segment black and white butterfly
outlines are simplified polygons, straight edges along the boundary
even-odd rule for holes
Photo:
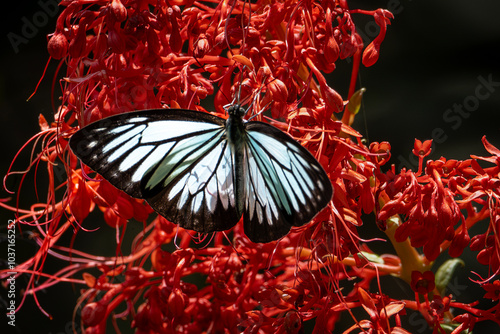
[[[292,226],[300,226],[307,223],[330,202],[333,192],[331,183],[326,173],[310,152],[285,133],[264,122],[243,120],[245,110],[237,103],[228,108],[228,120],[198,111],[177,109],[161,109],[136,111],[113,116],[92,123],[73,134],[69,144],[76,156],[113,185],[133,197],[145,199],[158,214],[186,229],[204,233],[231,229],[243,216],[245,234],[254,242],[264,243],[276,240],[287,234]]]

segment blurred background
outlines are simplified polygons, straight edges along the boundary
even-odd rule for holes
[[[464,0],[421,1],[401,0],[349,1],[350,8],[366,9],[387,8],[396,15],[382,45],[380,58],[374,66],[360,70],[359,84],[366,89],[363,106],[353,127],[373,141],[389,141],[392,146],[392,163],[398,167],[417,168],[411,152],[415,138],[423,140],[435,138],[434,150],[430,158],[466,159],[472,154],[487,156],[481,141],[483,134],[494,145],[500,148],[500,68],[499,64],[500,28],[498,21],[500,2],[489,0],[468,1]],[[39,131],[38,115],[42,113],[49,122],[53,120],[52,98],[57,108],[60,91],[50,92],[57,63],[52,61],[34,96],[28,101],[43,73],[48,60],[46,48],[47,34],[53,32],[57,15],[56,0],[39,1],[9,2],[2,12],[0,62],[0,140],[1,146],[0,175],[4,175],[16,153],[28,139]],[[40,303],[52,316],[52,321],[40,312],[31,298],[27,298],[26,304],[16,316],[17,332],[9,326],[4,332],[6,321],[1,315],[0,333],[72,333],[71,319],[79,287],[68,284],[62,284],[39,293]],[[338,61],[336,70],[329,76],[330,85],[344,97],[347,93],[351,64],[347,61]],[[476,271],[487,277],[485,270],[477,265],[473,254],[464,254],[465,266],[455,286],[461,287],[474,277],[468,272]],[[367,45],[378,33],[375,24],[362,15],[354,15],[360,33]],[[98,233],[84,235],[81,242],[86,248],[98,245],[109,237],[114,238],[114,232],[104,224]],[[37,248],[28,240],[17,240],[16,257],[19,263],[28,257]],[[426,333],[424,319],[409,315],[409,329],[414,333]],[[462,302],[470,302],[485,292],[462,288],[457,298]],[[4,235],[6,222],[13,217],[12,212],[0,210],[0,233]],[[411,298],[403,285],[389,281],[400,298]],[[25,192],[20,201],[25,206],[34,203],[35,199],[32,189]],[[30,146],[16,166],[20,171],[28,166]],[[17,189],[20,179],[15,177],[6,182],[12,191]],[[50,273],[62,262],[48,259],[47,269]],[[6,243],[3,235],[0,239],[1,259],[6,252]],[[0,198],[11,196],[1,188]],[[25,282],[21,279],[16,283],[19,290]],[[44,180],[39,180],[38,186],[44,191]],[[362,232],[373,236],[377,231],[367,230]],[[110,249],[103,251],[113,253],[115,245],[110,243]],[[477,333],[488,328],[480,324]],[[2,289],[0,304],[6,300]],[[445,259],[439,257],[437,265]],[[28,179],[26,185],[34,183]],[[46,194],[41,192],[42,201]]]

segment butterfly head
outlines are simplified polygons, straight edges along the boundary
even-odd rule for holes
[[[227,110],[227,111],[230,116],[242,118],[246,113],[246,111],[240,104],[236,103],[237,104],[232,104]]]

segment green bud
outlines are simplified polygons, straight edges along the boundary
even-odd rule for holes
[[[366,90],[365,88],[361,88],[352,95],[347,106],[347,110],[352,114],[357,114],[360,108],[363,94]]]

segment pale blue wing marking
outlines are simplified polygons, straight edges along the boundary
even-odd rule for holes
[[[107,163],[110,163],[121,157],[122,157],[129,151],[137,147],[138,144],[140,139],[140,134],[138,133],[133,135],[132,139],[130,137],[120,143],[122,145],[116,149],[107,159]],[[120,138],[125,136],[128,134],[123,134]],[[107,150],[106,151],[102,150],[105,154]]]
[[[261,159],[267,159],[267,155],[256,157],[256,153],[263,153],[261,150],[256,151],[248,150],[248,175],[246,187],[247,188],[246,201],[246,206],[251,220],[256,214],[259,224],[264,223],[264,217],[263,212],[266,212],[268,218],[275,217],[276,220],[279,217],[277,204],[273,197],[272,193],[273,189],[270,188],[268,182],[269,182],[268,173],[262,171],[264,170],[260,167],[267,168],[271,166],[265,166]],[[266,222],[271,225],[274,223],[272,219]]]
[[[146,125],[141,125],[133,127],[133,125],[127,125],[119,128],[123,128],[134,127],[129,131],[124,133],[115,138],[108,143],[103,146],[102,153],[106,153],[131,140],[135,138],[137,141],[140,137],[140,133],[146,128]],[[111,157],[107,160],[113,161],[119,156],[123,154],[123,148],[121,147],[116,151],[112,153],[113,159],[110,159]],[[117,151],[122,153],[118,156]],[[115,132],[110,132],[110,134],[115,134]],[[121,133],[124,131],[120,131],[116,133]]]
[[[147,145],[149,146],[141,146],[136,149],[124,158],[122,162],[120,163],[119,168],[120,171],[126,171],[132,168],[133,167],[146,157],[154,148],[155,150],[155,146],[151,145]]]
[[[183,174],[197,161],[210,151],[217,142],[221,140],[223,134],[223,130],[219,130],[193,136],[177,141],[170,151],[155,167],[153,173],[149,175],[144,187],[147,190],[155,188],[159,186],[167,187],[179,176]]]
[[[251,172],[250,177],[256,180],[256,185],[252,184],[259,197],[259,203],[266,207],[271,205],[273,209],[273,215],[277,218],[277,206],[288,214],[292,213],[291,209],[287,201],[288,195],[283,187],[284,180],[280,179],[277,170],[281,168],[289,168],[290,164],[290,159],[284,159],[284,153],[288,151],[286,146],[271,137],[263,135],[259,133],[253,132],[249,134],[249,145],[252,159],[249,160],[250,167]],[[281,166],[276,164],[276,162],[284,162]],[[274,160],[275,157],[281,160]],[[267,148],[264,151],[263,147]]]
[[[146,143],[159,142],[183,136],[188,136],[197,132],[203,132],[203,131],[220,129],[220,125],[203,122],[172,120],[166,120],[164,121],[158,121],[148,124],[147,128],[143,131],[142,136],[141,143],[146,144]]]
[[[232,153],[226,139],[226,133],[224,127],[218,126],[213,130],[193,136],[189,136],[177,141],[166,156],[152,169],[147,173],[143,179],[146,201],[158,212],[168,219],[172,221],[181,223],[183,227],[201,232],[210,232],[228,229],[233,226],[241,217],[241,212],[238,212],[233,186],[234,176],[234,167]]]
[[[180,193],[181,193],[177,203],[178,210],[188,204],[191,198],[193,211],[198,212],[204,202],[206,210],[213,213],[219,200],[225,210],[234,205],[232,179],[233,181],[233,169],[226,157],[231,153],[223,140],[220,144],[207,153],[198,163],[192,165],[188,171],[174,184],[168,194],[168,200],[172,200]]]
[[[109,133],[114,134],[118,134],[123,132],[135,126],[133,125],[135,124],[127,124],[125,125],[119,126],[114,128],[108,129]],[[101,130],[100,128],[99,130]]]
[[[232,158],[231,151],[228,145],[226,145],[219,167],[216,170],[216,182],[214,182],[217,187],[215,190],[213,186],[208,189],[211,194],[217,194],[225,210],[230,206],[235,206],[235,196],[233,187],[234,171],[233,163]]]
[[[172,148],[175,143],[173,142],[167,142],[156,147],[154,151],[145,159],[135,171],[132,176],[131,181],[134,182],[140,182],[145,174],[151,167],[156,165],[168,152]]]

